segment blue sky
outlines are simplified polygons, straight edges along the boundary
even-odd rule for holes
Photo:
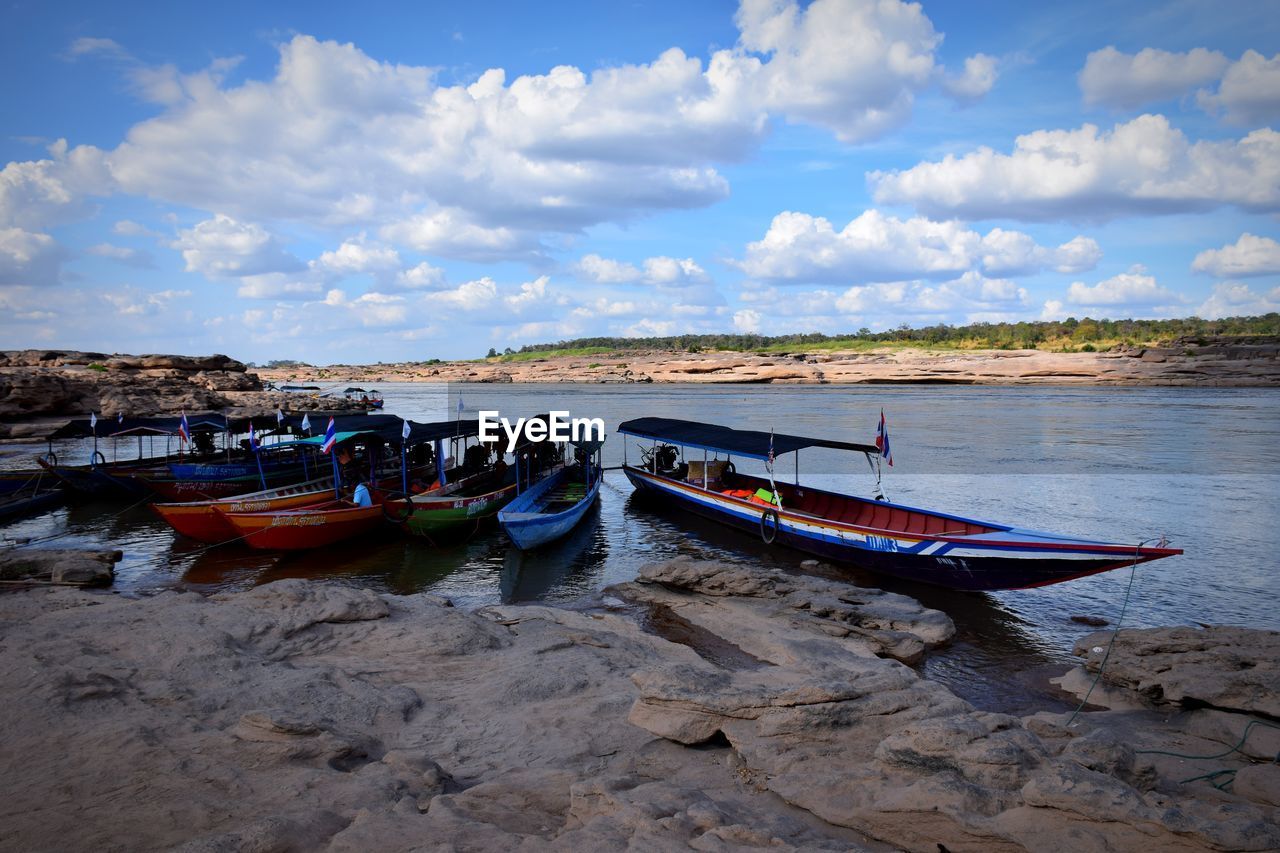
[[[600,4],[222,4],[216,10],[183,4],[39,4],[22,1],[5,6],[0,109],[0,330],[5,346],[230,354],[252,361],[291,357],[319,363],[463,357],[567,337],[741,331],[769,334],[1072,316],[1225,316],[1280,311],[1280,25],[1265,3],[909,4],[847,0]]]

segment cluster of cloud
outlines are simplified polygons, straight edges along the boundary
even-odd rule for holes
[[[1094,268],[1102,254],[1095,240],[1080,236],[1056,248],[1040,246],[1026,233],[995,228],[984,236],[955,220],[938,222],[920,216],[903,220],[869,209],[837,231],[828,219],[797,212],[784,212],[775,216],[762,240],[747,244],[745,258],[736,265],[754,279],[773,282],[818,283],[880,282],[919,278],[939,279],[952,278],[969,271],[995,275],[1033,274],[1048,269],[1072,274]]]
[[[710,281],[708,274],[691,258],[679,259],[663,256],[647,258],[643,263],[642,268],[630,263],[604,258],[596,254],[588,254],[580,259],[574,267],[578,275],[588,281],[599,284],[644,284],[662,287],[677,287]]]
[[[950,154],[941,161],[921,163],[906,170],[868,173],[875,200],[880,203],[909,203],[930,216],[958,216],[971,219],[1012,218],[1027,220],[1103,220],[1125,215],[1150,215],[1209,210],[1229,204],[1255,212],[1280,212],[1280,134],[1270,128],[1255,130],[1239,140],[1191,142],[1162,115],[1144,115],[1104,132],[1091,123],[1074,130],[1041,130],[1016,137],[1012,153],[999,153],[985,146],[959,157]]]
[[[223,57],[197,73],[146,66],[109,38],[81,38],[72,44],[68,58],[98,57],[116,63],[139,96],[162,107],[162,113],[132,127],[112,152],[84,146],[67,153],[64,142],[52,160],[8,164],[0,183],[0,225],[33,231],[84,212],[86,196],[122,192],[250,221],[294,222],[325,229],[372,228],[382,240],[421,252],[473,260],[531,258],[546,251],[546,240],[603,222],[622,222],[652,211],[701,207],[726,198],[729,186],[714,164],[739,160],[756,148],[773,117],[825,127],[851,143],[873,139],[906,123],[918,94],[935,85],[963,101],[981,97],[996,81],[996,61],[981,54],[968,58],[962,71],[951,75],[935,58],[941,38],[918,5],[894,0],[817,0],[803,8],[794,0],[744,0],[736,15],[740,41],[703,61],[671,48],[649,64],[608,67],[589,74],[569,65],[509,80],[502,69],[490,69],[469,85],[437,85],[432,68],[379,62],[354,46],[298,35],[282,45],[274,78],[225,85],[239,59]]]
[[[1135,54],[1127,54],[1109,46],[1088,55],[1078,80],[1086,104],[1098,104],[1119,109],[1131,109],[1180,97],[1196,91],[1196,102],[1210,114],[1220,115],[1226,123],[1253,126],[1280,120],[1280,53],[1269,59],[1254,50],[1246,50],[1239,60],[1233,62],[1220,52],[1201,48],[1179,53],[1147,48]],[[1217,89],[1201,88],[1217,82]]]

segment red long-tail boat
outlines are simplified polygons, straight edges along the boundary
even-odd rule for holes
[[[244,544],[252,548],[267,550],[303,550],[331,545],[373,530],[384,522],[381,494],[373,490],[371,506],[361,506],[347,500],[333,500],[296,509],[264,512],[228,512],[223,515]]]

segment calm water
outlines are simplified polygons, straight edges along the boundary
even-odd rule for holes
[[[896,465],[884,474],[885,491],[896,502],[1093,538],[1132,543],[1163,534],[1188,554],[1139,567],[1124,625],[1223,623],[1280,629],[1280,393],[1250,390],[768,386],[493,386],[462,386],[466,410],[495,409],[511,417],[557,409],[604,419],[610,431],[605,464],[621,464],[625,442],[612,431],[622,419],[656,414],[869,443],[882,406],[888,419]],[[397,594],[430,589],[468,607],[497,602],[540,600],[591,605],[605,586],[631,579],[643,562],[680,555],[797,568],[804,557],[709,523],[638,505],[623,474],[608,473],[599,504],[570,539],[526,556],[509,548],[500,531],[483,531],[466,543],[440,548],[396,535],[368,538],[318,554],[270,555],[232,546],[211,549],[179,539],[146,509],[94,504],[66,508],[3,527],[4,537],[63,535],[47,546],[111,546],[125,551],[115,588],[136,595],[173,587],[208,591],[249,586],[285,577],[331,577]],[[1116,620],[1131,573],[1122,570],[1039,590],[967,595],[897,582],[845,569],[860,582],[910,594],[951,614],[960,630],[954,646],[930,658],[924,670],[984,707],[1015,711],[1064,704],[1045,680],[1063,670],[1074,639],[1090,630],[1069,620],[1076,613]],[[868,493],[873,482],[863,457],[814,449],[800,453],[799,479],[823,488]],[[416,420],[440,420],[456,410],[457,392],[440,385],[380,384],[389,410]],[[778,471],[788,481],[796,476],[791,456],[780,458]],[[625,453],[637,460],[634,438]],[[59,451],[64,459],[87,450]]]

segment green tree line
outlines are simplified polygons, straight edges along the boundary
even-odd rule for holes
[[[1280,314],[1270,313],[1266,315],[1205,320],[1197,317],[1162,320],[1071,318],[1059,321],[1022,321],[1014,323],[978,323],[960,326],[938,324],[914,328],[906,324],[890,330],[874,332],[865,327],[846,334],[803,333],[773,336],[753,334],[693,334],[646,338],[593,337],[526,345],[505,355],[549,354],[569,350],[595,352],[609,351],[672,350],[696,352],[705,350],[738,351],[780,350],[790,348],[820,347],[851,343],[856,345],[897,344],[930,347],[1010,349],[1060,348],[1089,350],[1113,345],[1167,343],[1176,339],[1215,336],[1280,335]]]

